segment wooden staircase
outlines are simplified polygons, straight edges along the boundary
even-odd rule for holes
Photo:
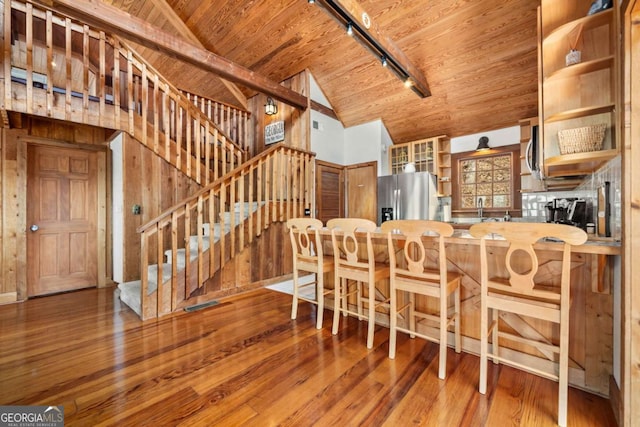
[[[183,93],[166,80],[126,43],[115,37],[23,1],[8,0],[3,3],[4,23],[11,22],[11,28],[4,31],[9,37],[4,37],[2,75],[4,83],[0,88],[5,110],[105,128],[124,131],[199,184],[205,185],[216,180],[246,160],[249,146],[233,142],[226,132],[233,132],[243,144],[247,144],[248,112],[233,112],[231,107],[209,102],[209,111],[220,111],[226,131],[213,121],[216,116],[203,109],[205,101]],[[53,40],[66,40],[63,46],[54,45]]]
[[[168,82],[132,49],[116,37],[27,2],[19,0],[7,0],[3,2],[4,28],[2,56],[4,65],[0,70],[0,97],[4,104],[0,111],[6,126],[10,111],[126,132],[201,186],[200,191],[169,209],[138,229],[141,236],[140,279],[120,285],[121,298],[144,319],[158,317],[188,306],[192,297],[206,295],[206,284],[228,261],[259,237],[272,223],[303,215],[313,208],[314,154],[277,144],[256,157],[248,159],[250,118],[248,113],[182,92]]]
[[[273,222],[284,222],[289,218],[303,216],[314,208],[312,204],[313,198],[314,157],[311,153],[279,144],[251,159],[218,180],[163,213],[137,230],[141,235],[141,280],[120,285],[121,299],[131,307],[144,319],[159,317],[183,308],[190,303],[191,298],[206,292],[205,284],[219,271],[222,266],[261,235]]]

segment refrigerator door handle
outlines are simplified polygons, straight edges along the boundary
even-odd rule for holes
[[[396,219],[404,219],[404,214],[401,210],[401,202],[400,204],[401,196],[401,191],[402,190],[398,189],[396,190],[395,201],[397,212]]]
[[[398,216],[399,214],[397,208],[397,189],[394,189],[393,192],[393,199],[392,203],[393,213],[393,218],[394,220],[399,218]]]

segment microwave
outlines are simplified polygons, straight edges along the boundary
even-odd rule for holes
[[[534,125],[531,129],[531,138],[528,143],[526,148],[525,157],[526,166],[534,179],[541,180],[544,178],[541,165],[541,157],[542,153],[539,135],[539,125]]]

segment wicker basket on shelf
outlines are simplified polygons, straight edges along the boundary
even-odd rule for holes
[[[560,154],[570,154],[597,151],[601,150],[607,126],[606,124],[598,124],[579,128],[568,129],[562,130],[558,132],[558,142]]]

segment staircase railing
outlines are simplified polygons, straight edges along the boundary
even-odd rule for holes
[[[312,210],[314,187],[314,154],[279,144],[256,156],[192,196],[177,204],[137,230],[141,235],[141,311],[143,319],[157,317],[174,311],[195,291],[203,286],[218,270],[224,263],[260,235],[271,223],[305,215],[305,209]],[[151,265],[157,265],[155,281],[158,291],[150,293],[148,272]],[[181,271],[178,266],[178,251],[184,248],[185,268]],[[170,253],[170,259],[164,260],[165,253]],[[168,281],[165,274],[170,270]],[[237,212],[229,215],[225,212]]]
[[[125,131],[200,184],[206,185],[238,166],[245,159],[243,148],[233,142],[189,99],[170,83],[124,42],[115,37],[21,0],[4,0],[4,27],[4,44],[3,49],[4,109],[84,124]]]
[[[235,142],[245,153],[249,153],[250,149],[250,142],[249,137],[251,113],[227,104],[183,91],[183,94],[195,105],[213,122],[219,127],[230,140]]]

